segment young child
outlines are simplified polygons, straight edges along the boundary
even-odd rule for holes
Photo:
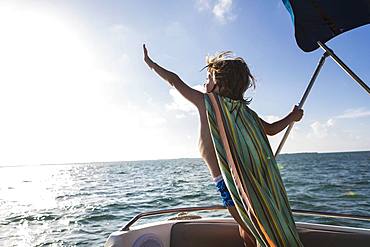
[[[261,119],[247,106],[249,102],[244,99],[244,93],[249,87],[254,86],[254,79],[250,72],[248,67],[242,58],[232,58],[230,52],[224,52],[207,59],[207,79],[205,85],[206,94],[191,88],[180,79],[178,75],[165,69],[152,61],[148,55],[147,48],[143,44],[144,60],[147,65],[172,86],[176,88],[186,99],[197,107],[200,118],[200,128],[199,149],[201,156],[206,163],[220,193],[224,204],[239,225],[240,234],[247,246],[302,246],[297,235],[294,223],[292,219],[290,208],[287,202],[286,193],[282,184],[275,160],[273,156],[265,134],[274,136],[294,121],[300,121],[304,112],[296,107],[285,118],[270,124]],[[249,187],[252,183],[247,183],[242,186],[238,186],[237,182],[233,182],[231,177],[238,178],[234,171],[229,170],[230,163],[224,167],[221,164],[224,159],[234,164],[234,160],[229,160],[232,154],[222,147],[223,151],[218,150],[216,143],[224,142],[224,130],[220,126],[220,131],[211,130],[212,123],[218,126],[223,125],[217,118],[217,112],[228,107],[232,107],[229,124],[233,124],[242,129],[242,133],[250,133],[250,129],[246,132],[239,126],[240,122],[245,125],[254,124],[258,135],[262,135],[262,142],[266,142],[268,146],[261,146],[261,159],[267,162],[255,162],[254,167],[245,169],[260,169],[256,167],[266,166],[268,170],[257,171],[258,177],[262,180],[258,183],[263,185],[269,191],[279,187],[279,194],[277,202],[273,201],[277,212],[282,207],[286,207],[284,217],[288,217],[288,223],[281,222],[281,218],[273,215],[277,213],[271,213],[271,218],[264,219],[258,211],[258,207],[263,210],[271,209],[269,204],[259,204],[255,202],[263,198],[253,197],[248,189],[240,187]],[[283,238],[280,229],[272,230],[267,225],[275,220],[280,225],[288,224],[293,225],[288,231],[293,232],[293,236]],[[219,108],[216,103],[221,104],[227,104]],[[229,136],[228,140],[232,142],[234,137]],[[225,143],[234,146],[239,143]],[[276,185],[274,181],[269,180],[275,180],[281,183]],[[272,172],[268,166],[273,166]],[[230,173],[234,174],[227,179]],[[234,108],[239,108],[235,112]],[[256,118],[258,123],[254,123]],[[245,134],[244,138],[250,134]],[[290,238],[294,240],[284,240]],[[248,150],[243,152],[247,154]],[[267,173],[274,173],[273,175]]]

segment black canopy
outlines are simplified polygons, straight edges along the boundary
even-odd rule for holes
[[[295,28],[295,36],[297,44],[303,51],[308,52],[315,50],[319,47],[317,41],[324,43],[336,36],[357,27],[370,23],[370,0],[283,0],[285,6],[291,15]]]

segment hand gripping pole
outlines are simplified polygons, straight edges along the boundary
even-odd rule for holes
[[[329,56],[329,55],[326,51],[322,56],[315,70],[307,87],[304,93],[298,106],[298,107],[300,110],[303,106],[305,102],[318,75],[324,63],[327,56]],[[279,154],[291,130],[294,124],[294,122],[292,122],[288,127],[279,145],[277,151],[276,149],[275,157]]]

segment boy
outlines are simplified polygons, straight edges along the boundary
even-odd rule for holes
[[[171,85],[177,89],[186,99],[197,107],[200,118],[200,128],[199,149],[201,156],[206,163],[220,193],[224,204],[239,225],[240,236],[244,239],[246,246],[278,246],[288,244],[288,246],[302,246],[299,240],[287,201],[286,194],[281,181],[279,172],[275,170],[276,162],[271,152],[265,133],[269,135],[277,134],[294,121],[300,121],[304,112],[295,106],[292,112],[279,121],[270,124],[260,119],[256,120],[256,114],[247,107],[248,101],[244,100],[243,95],[248,88],[254,85],[254,79],[250,72],[248,67],[242,58],[230,58],[230,52],[224,52],[207,59],[207,80],[205,84],[206,95],[190,87],[181,80],[178,75],[163,68],[150,59],[145,45],[143,45],[144,57],[146,64]],[[250,159],[255,167],[249,167],[248,159],[244,173],[251,172],[259,178],[262,184],[268,195],[279,186],[279,195],[270,202],[259,204],[262,198],[252,197],[248,188],[253,182],[245,183],[246,179],[235,173],[241,165],[229,169],[230,164],[222,166],[222,161],[227,159],[230,163],[234,163],[230,150],[227,146],[236,138],[246,138],[227,135],[219,114],[229,114],[230,124],[236,124],[237,132],[241,128],[240,133],[249,133],[248,127],[243,126],[251,124],[244,120],[248,118],[256,125],[253,131],[257,131],[260,138],[265,146],[259,148],[262,154],[261,160],[269,160],[265,162],[256,162],[256,158]],[[269,203],[277,210],[284,206],[287,223],[283,222],[273,213],[265,219],[264,212],[257,212],[259,207],[266,211],[270,207]],[[268,224],[272,217],[280,225],[289,224],[288,237],[281,237],[286,232],[281,233],[283,226],[276,229]],[[261,171],[254,172],[256,166],[263,166]],[[248,144],[242,144],[243,148],[248,152]],[[216,142],[225,144],[220,147],[216,148]],[[273,170],[273,176],[265,175]],[[269,168],[271,161],[273,168]],[[236,208],[234,201],[238,202]],[[215,126],[211,131],[210,126]],[[259,145],[256,139],[256,144],[249,145]],[[235,147],[235,142],[230,144]],[[233,183],[233,179],[239,180]],[[237,109],[236,114],[233,108]],[[219,168],[223,167],[222,172]],[[231,196],[229,190],[232,190]],[[277,180],[277,182],[269,180]]]

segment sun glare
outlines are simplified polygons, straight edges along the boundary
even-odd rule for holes
[[[23,8],[17,8],[13,6],[0,6],[0,28],[1,32],[0,47],[0,112],[3,118],[0,124],[0,131],[1,137],[0,148],[5,151],[6,161],[15,158],[20,162],[29,162],[42,154],[34,151],[34,147],[42,147],[44,156],[50,156],[65,145],[67,140],[62,138],[70,133],[68,128],[55,128],[55,126],[69,126],[72,119],[80,114],[81,108],[85,101],[93,102],[99,93],[97,87],[97,76],[98,70],[95,63],[94,53],[90,51],[83,33],[66,21],[67,19],[45,11]],[[55,147],[47,144],[57,139],[54,144],[59,142]],[[84,96],[83,101],[80,95]]]
[[[150,112],[135,105],[131,107],[129,102],[121,101],[119,105],[110,102],[108,97],[113,97],[108,90],[111,81],[121,82],[122,78],[100,63],[96,52],[90,48],[97,40],[80,30],[78,20],[71,21],[60,13],[53,13],[36,9],[14,7],[14,6],[0,7],[0,28],[1,32],[0,47],[0,111],[3,121],[0,121],[0,148],[3,152],[0,158],[0,165],[40,164],[119,160],[152,158],[161,155],[165,157],[170,151],[161,147],[169,144],[163,137],[165,120],[159,114]],[[124,74],[125,78],[129,78],[130,74]]]
[[[28,85],[31,89],[35,84],[48,83],[48,80],[52,78],[62,83],[68,82],[68,77],[78,78],[85,75],[85,70],[91,68],[93,60],[88,50],[84,45],[76,30],[74,30],[66,23],[54,16],[34,11],[8,10],[0,14],[0,27],[2,31],[2,38],[0,42],[1,60],[1,66],[4,70],[1,76],[3,82],[12,82],[24,86]]]

